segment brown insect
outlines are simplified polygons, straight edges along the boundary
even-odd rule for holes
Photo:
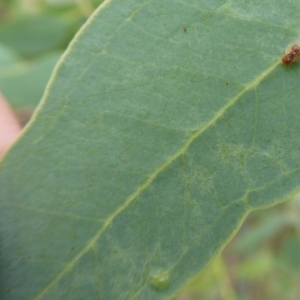
[[[187,28],[185,26],[183,29],[184,32],[187,32]]]
[[[295,44],[291,46],[291,47],[286,50],[286,52],[282,58],[282,63],[285,65],[289,65],[296,61],[300,59],[300,45]]]

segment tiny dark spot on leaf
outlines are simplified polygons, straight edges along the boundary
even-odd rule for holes
[[[187,28],[185,26],[183,29],[184,32],[187,32]]]
[[[77,236],[74,234],[69,237],[74,240],[77,239]]]
[[[226,82],[226,86],[229,86],[229,82]]]

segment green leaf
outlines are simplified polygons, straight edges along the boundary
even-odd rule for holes
[[[44,99],[30,125],[2,162],[0,170],[1,236],[1,298],[6,299],[169,299],[202,270],[215,255],[221,251],[249,212],[287,199],[300,191],[299,150],[299,65],[295,64],[289,68],[282,67],[280,59],[287,46],[298,37],[300,2],[251,1],[248,5],[245,1],[206,0],[167,1],[120,1],[106,0],[75,38],[53,76]]]
[[[68,39],[69,34],[68,23],[54,16],[48,15],[39,15],[35,16],[25,16],[17,20],[6,23],[2,22],[0,29],[0,42],[14,49],[24,56],[28,56],[30,57],[41,54],[47,51],[53,50],[62,47]]]
[[[14,50],[4,46],[0,44],[0,67],[2,72],[2,68],[11,66],[12,65],[16,63],[20,59],[18,55]]]
[[[31,62],[20,60],[18,62],[0,70],[0,89],[7,99],[14,107],[21,108],[27,107],[34,108],[39,102],[42,97],[44,90],[56,63],[61,55],[61,53],[51,53],[43,56]]]

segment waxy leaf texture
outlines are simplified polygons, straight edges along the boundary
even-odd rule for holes
[[[60,299],[147,300],[170,299],[206,266],[211,259],[222,250],[250,211],[275,204],[289,198],[300,191],[300,121],[299,117],[300,65],[296,63],[287,69],[281,63],[281,57],[288,46],[296,41],[300,33],[299,13],[300,1],[282,1],[172,0],[105,0],[78,33],[57,66],[38,110],[20,138],[3,159],[0,168],[0,295],[3,300],[27,299],[46,300]]]

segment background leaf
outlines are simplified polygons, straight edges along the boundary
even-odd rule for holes
[[[41,57],[33,61],[25,61],[21,59],[8,67],[0,69],[0,89],[2,92],[14,107],[23,107],[35,108],[41,99],[47,83],[56,63],[61,55],[61,53],[52,53]]]
[[[279,60],[288,45],[297,39],[299,26],[298,18],[299,4],[292,0],[283,6],[270,1],[235,2],[217,1],[132,1],[105,1],[73,42],[55,73],[39,111],[23,136],[2,161],[0,175],[1,223],[1,297],[5,299],[154,299],[170,298],[205,266],[224,246],[237,229],[249,211],[284,200],[299,191],[299,158],[298,81],[299,66],[284,69]]]
[[[41,16],[36,16],[24,17],[10,23],[5,23],[0,26],[0,42],[13,48],[23,55],[30,57],[41,53],[48,50],[53,50],[66,42],[68,35],[68,27],[66,22],[61,19],[45,15]]]
[[[14,50],[7,47],[3,45],[0,45],[0,65],[1,69],[5,67],[11,66],[19,60],[19,56],[18,55]]]

